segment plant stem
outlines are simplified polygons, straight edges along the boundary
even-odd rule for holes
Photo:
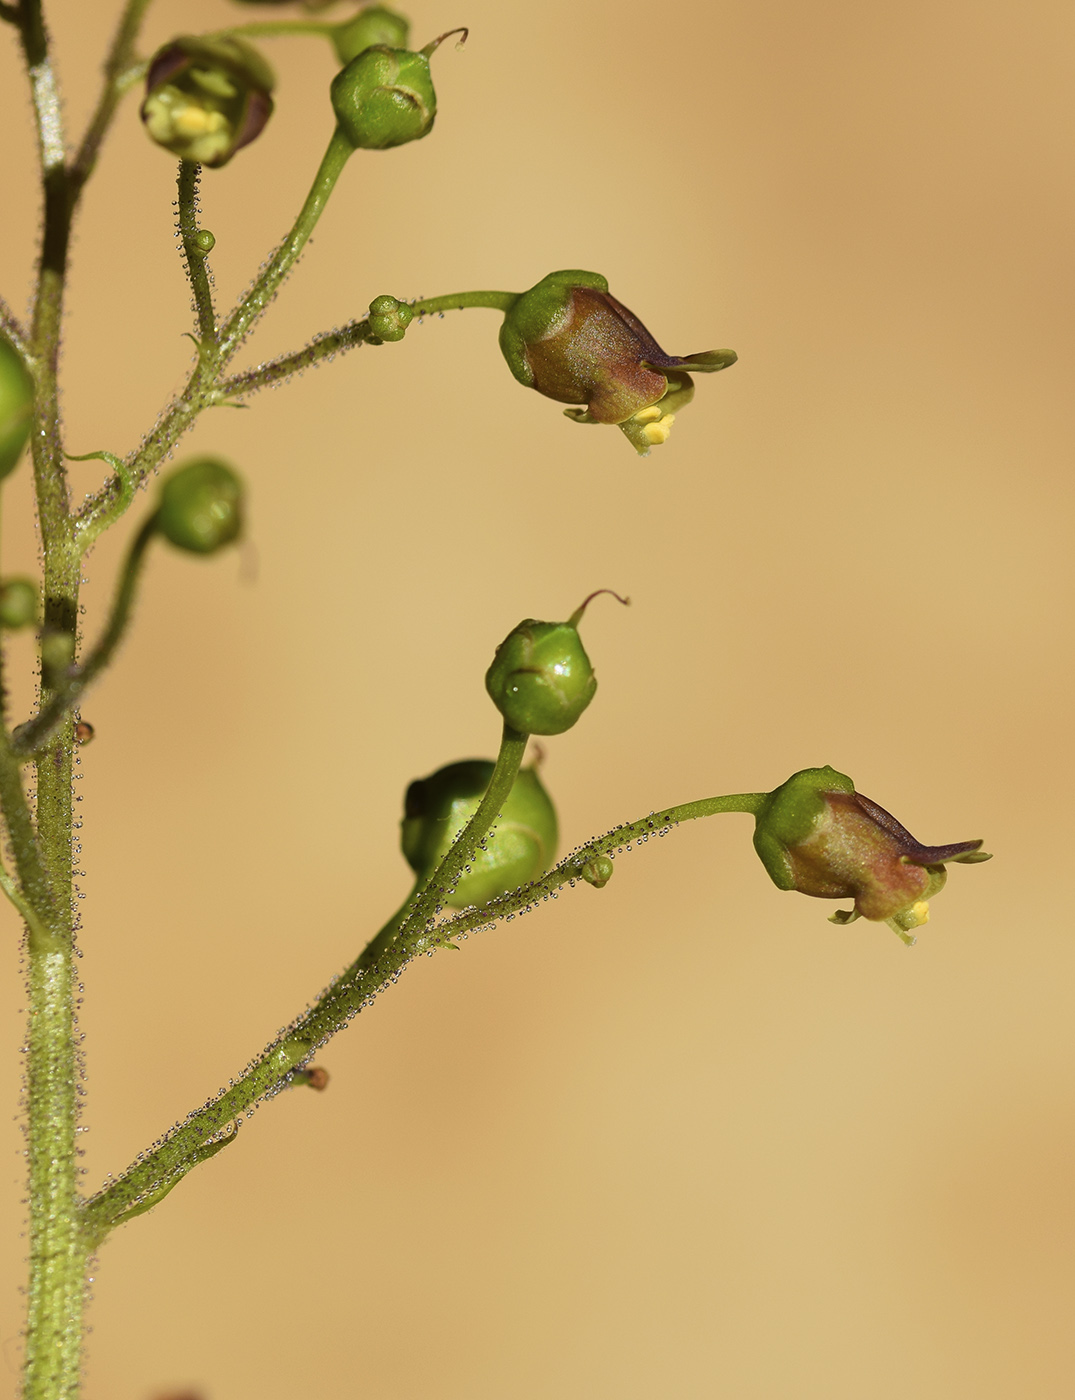
[[[233,26],[215,32],[213,37],[236,36],[269,38],[293,35],[317,35],[328,37],[340,26],[328,21],[306,20],[285,20],[283,21],[256,21]]]
[[[157,513],[153,512],[145,521],[133,540],[124,563],[109,619],[101,638],[84,662],[73,670],[53,692],[47,705],[42,706],[34,718],[20,728],[12,744],[13,753],[24,758],[37,756],[35,752],[42,743],[47,743],[56,726],[77,704],[84,691],[109,663],[130,619],[131,610],[146,551],[156,532]]]
[[[121,1218],[129,1218],[138,1206],[176,1183],[244,1112],[288,1082],[292,1070],[306,1062],[325,1041],[341,1030],[418,956],[450,943],[456,936],[521,911],[580,877],[582,866],[596,855],[612,853],[629,843],[668,831],[680,822],[724,812],[757,812],[766,794],[739,794],[700,800],[664,810],[619,827],[583,847],[538,880],[475,910],[465,911],[432,927],[427,918],[428,901],[418,900],[402,923],[399,910],[348,968],[232,1082],[230,1088],[202,1108],[196,1110],[155,1149],[141,1156],[129,1169],[86,1203],[86,1225],[92,1239],[99,1243]],[[504,798],[491,798],[493,779],[484,799],[486,827],[477,835],[477,813],[425,887],[434,907],[453,879],[450,871],[458,867],[456,879],[494,819]],[[502,746],[501,780],[509,774],[516,752],[514,735],[510,747]],[[369,955],[379,940],[382,945],[374,959]]]
[[[24,359],[26,355],[26,334],[20,322],[4,299],[0,296],[0,334],[4,335]]]
[[[200,166],[195,162],[183,160],[179,163],[178,184],[179,225],[185,263],[194,298],[199,332],[203,342],[212,342],[216,333],[216,320],[206,254],[197,246],[197,194]]]
[[[134,61],[134,48],[142,22],[152,0],[128,0],[104,64],[105,81],[97,104],[77,153],[69,168],[72,209],[77,202],[84,186],[92,173],[103,141],[121,99],[144,74],[145,65]]]
[[[291,230],[264,270],[230,316],[220,334],[221,363],[225,364],[234,354],[251,328],[265,311],[285,277],[291,269],[317,224],[337,181],[354,149],[337,128],[333,134],[307,197]]]
[[[321,334],[301,350],[291,353],[219,382],[216,392],[225,399],[237,398],[277,383],[295,373],[314,366],[326,359],[367,342],[371,334],[368,320],[352,321],[341,329]]]
[[[521,295],[510,291],[469,291],[418,300],[410,304],[416,317],[451,310],[460,310],[470,308],[479,308],[492,309],[504,312],[508,312]]]

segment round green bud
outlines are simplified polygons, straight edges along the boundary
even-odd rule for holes
[[[65,631],[46,631],[41,640],[41,655],[42,677],[44,684],[54,689],[63,679],[74,661],[75,649],[75,638],[72,633]]]
[[[331,85],[331,100],[341,134],[357,149],[388,149],[424,137],[432,128],[436,113],[436,99],[427,55],[376,44],[362,51],[337,74]]]
[[[486,690],[507,723],[521,733],[549,736],[563,733],[574,725],[592,700],[598,684],[577,627],[594,593],[589,596],[567,622],[542,622],[531,618],[519,623],[498,647],[485,678]],[[630,601],[613,594],[622,604]]]
[[[31,429],[33,402],[33,382],[21,358],[6,338],[0,335],[0,479],[6,477],[15,467],[26,443]]]
[[[558,837],[556,811],[534,768],[521,770],[497,820],[447,903],[456,908],[482,904],[536,878],[553,863]],[[413,782],[407,790],[401,836],[403,854],[418,877],[425,878],[436,868],[461,830],[476,812],[494,770],[494,763],[482,760],[469,760],[448,765],[427,778]]]
[[[207,457],[193,460],[174,470],[162,484],[156,526],[160,534],[178,548],[201,554],[210,554],[232,542],[239,536],[242,527],[243,489],[241,481],[233,469],[218,459]]]
[[[372,334],[379,341],[395,342],[403,339],[406,330],[413,318],[413,310],[408,304],[388,295],[377,296],[369,305],[369,323]]]
[[[372,4],[363,8],[353,18],[338,25],[332,31],[332,40],[340,62],[345,65],[370,46],[382,46],[406,50],[409,37],[409,23],[404,17],[382,5]]]
[[[29,626],[36,622],[38,611],[38,595],[36,585],[28,578],[14,577],[4,580],[0,586],[0,627],[17,629]]]
[[[614,871],[613,861],[606,855],[600,855],[592,858],[584,864],[580,872],[581,878],[597,889],[603,888],[611,878]]]
[[[141,109],[142,119],[152,140],[175,155],[214,168],[225,165],[237,151],[259,136],[274,109],[271,94],[275,81],[271,68],[253,47],[232,36],[182,36],[160,49],[151,61],[147,73],[146,96]]]
[[[206,229],[199,229],[195,234],[192,241],[194,252],[204,257],[211,253],[215,246],[216,241],[215,236],[212,232]]]

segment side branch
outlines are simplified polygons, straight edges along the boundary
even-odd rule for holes
[[[370,341],[373,337],[368,320],[350,322],[339,330],[325,333],[314,338],[305,348],[261,365],[220,382],[216,391],[223,399],[234,399],[278,383],[296,373],[315,366],[333,356]]]
[[[179,229],[187,272],[193,294],[199,332],[203,342],[210,342],[216,337],[216,321],[207,258],[209,249],[200,243],[197,222],[197,193],[200,168],[196,162],[182,160],[179,165],[178,190]],[[212,244],[207,235],[206,241]]]
[[[153,0],[128,0],[104,64],[105,81],[95,109],[78,150],[69,168],[72,208],[78,200],[83,188],[93,171],[102,144],[122,97],[144,76],[146,64],[135,60],[134,49],[143,18]]]
[[[307,1062],[317,1049],[361,1012],[419,955],[450,944],[456,936],[521,912],[579,878],[586,862],[599,854],[610,854],[634,842],[669,831],[681,822],[724,812],[756,813],[766,794],[740,794],[705,799],[665,810],[623,825],[581,848],[540,879],[475,910],[466,911],[431,928],[420,905],[413,906],[404,932],[388,945],[372,963],[362,955],[329,986],[317,1001],[274,1039],[220,1095],[193,1113],[154,1150],[149,1152],[85,1204],[85,1223],[91,1239],[100,1242],[121,1219],[130,1218],[141,1204],[158,1199],[204,1157],[207,1148],[225,1140],[228,1131],[254,1103],[291,1083],[294,1070]],[[393,931],[398,915],[381,932]]]

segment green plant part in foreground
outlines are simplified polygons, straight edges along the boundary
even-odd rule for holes
[[[34,397],[33,381],[20,356],[8,340],[0,334],[0,480],[7,476],[16,466],[28,439],[31,427]]]

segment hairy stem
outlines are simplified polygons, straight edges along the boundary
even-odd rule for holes
[[[757,813],[766,794],[740,794],[700,800],[655,813],[619,827],[584,846],[538,880],[475,910],[464,911],[430,928],[424,902],[415,903],[405,921],[397,911],[366,949],[301,1016],[279,1034],[216,1099],[189,1115],[184,1123],[86,1204],[87,1227],[95,1241],[103,1239],[118,1220],[130,1217],[147,1199],[157,1200],[204,1156],[207,1149],[225,1141],[228,1130],[254,1103],[288,1083],[293,1070],[310,1059],[319,1046],[346,1026],[419,955],[449,944],[454,937],[522,911],[580,877],[583,865],[596,855],[613,853],[628,844],[670,830],[680,822],[725,812]],[[450,882],[449,869],[471,858],[485,832],[464,842],[465,830],[426,887],[434,897]],[[498,808],[490,801],[486,813],[490,826]],[[506,776],[513,756],[509,751],[501,775]],[[382,946],[371,961],[370,951],[380,939]]]
[[[134,50],[141,24],[152,0],[127,0],[104,65],[104,84],[96,106],[76,155],[69,168],[72,207],[76,203],[95,166],[100,149],[122,97],[144,76],[145,65],[134,60]]]
[[[461,310],[471,308],[481,308],[498,310],[507,313],[518,299],[520,294],[514,292],[481,290],[460,292],[437,297],[421,299],[410,304],[415,316],[439,313],[451,310]]]
[[[304,348],[255,367],[220,382],[216,391],[224,398],[233,399],[275,384],[302,370],[315,366],[333,356],[365,343],[370,339],[371,333],[368,320],[352,321],[341,329],[319,335]]]
[[[230,316],[220,334],[221,362],[225,363],[232,357],[252,327],[265,311],[314,230],[341,173],[354,149],[337,128],[333,134],[303,206],[291,230],[264,270]]]
[[[210,342],[215,338],[216,320],[206,254],[197,244],[197,194],[200,166],[195,162],[183,160],[179,164],[178,191],[179,226],[185,263],[194,298],[199,333],[203,342]]]

